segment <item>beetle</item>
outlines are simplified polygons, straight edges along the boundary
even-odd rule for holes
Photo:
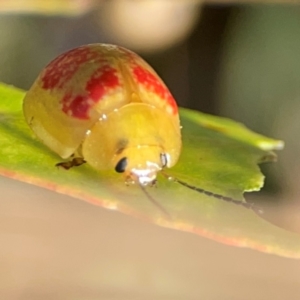
[[[40,74],[24,98],[23,107],[25,119],[38,138],[48,147],[62,158],[70,161],[58,165],[67,168],[86,162],[96,169],[101,170],[115,169],[116,172],[123,173],[126,181],[146,185],[154,183],[158,172],[164,168],[174,166],[178,160],[181,150],[181,139],[180,124],[177,105],[171,93],[157,74],[141,57],[129,50],[119,46],[104,44],[89,44],[71,50],[62,54],[48,64]]]
[[[46,66],[39,75],[25,96],[23,103],[23,110],[25,118],[29,126],[38,138],[53,151],[66,161],[56,164],[66,169],[86,163],[98,170],[114,170],[119,173],[124,173],[125,183],[136,183],[140,185],[147,197],[167,215],[166,210],[145,190],[145,186],[155,184],[158,172],[162,172],[164,176],[192,190],[223,200],[238,204],[253,209],[253,205],[204,190],[167,175],[162,170],[166,168],[170,168],[176,164],[179,158],[182,146],[181,135],[181,129],[177,105],[169,90],[154,70],[137,54],[120,46],[105,44],[89,44],[68,51],[60,55]]]

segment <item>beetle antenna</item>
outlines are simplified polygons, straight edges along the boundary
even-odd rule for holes
[[[174,177],[170,176],[163,172],[161,172],[167,179],[178,183],[183,186],[195,191],[217,199],[236,204],[244,207],[248,209],[252,209],[262,215],[263,211],[260,207],[255,206],[254,203],[249,203],[234,199],[230,197],[211,192],[206,190],[189,184]]]
[[[169,213],[167,211],[160,203],[155,200],[147,190],[144,185],[140,184],[139,184],[141,188],[141,189],[149,201],[155,206],[169,219],[171,219],[171,217]]]

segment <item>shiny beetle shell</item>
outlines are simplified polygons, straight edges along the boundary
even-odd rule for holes
[[[39,139],[54,152],[64,159],[74,156],[81,157],[93,167],[99,170],[105,170],[114,169],[125,174],[126,180],[139,183],[144,185],[154,181],[157,173],[163,168],[175,165],[179,157],[181,149],[181,139],[179,118],[177,105],[171,94],[163,82],[151,67],[141,58],[137,54],[118,46],[102,44],[90,44],[71,50],[59,56],[46,66],[25,96],[23,107],[25,117],[28,124]]]

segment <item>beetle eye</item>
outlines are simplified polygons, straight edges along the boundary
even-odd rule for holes
[[[160,156],[161,161],[162,165],[162,167],[166,167],[168,163],[167,155],[165,153],[161,153]]]
[[[115,168],[115,171],[119,173],[123,173],[125,171],[127,164],[127,157],[125,157],[121,159],[117,164]]]

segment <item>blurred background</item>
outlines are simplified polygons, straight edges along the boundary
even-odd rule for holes
[[[271,1],[233,1],[147,0],[44,0],[0,0],[0,81],[25,89],[29,88],[43,67],[60,53],[83,44],[100,42],[119,44],[137,52],[150,63],[163,79],[181,106],[231,118],[241,122],[257,132],[285,141],[287,147],[279,154],[279,162],[261,167],[267,176],[265,188],[256,195],[248,195],[255,201],[266,201],[274,207],[272,222],[292,231],[300,232],[299,196],[300,142],[298,136],[300,129],[300,8],[297,4],[274,5]],[[213,299],[300,299],[300,262],[225,246],[189,234],[156,227],[117,213],[110,212],[58,194],[0,177],[1,200],[0,207],[0,299]]]

